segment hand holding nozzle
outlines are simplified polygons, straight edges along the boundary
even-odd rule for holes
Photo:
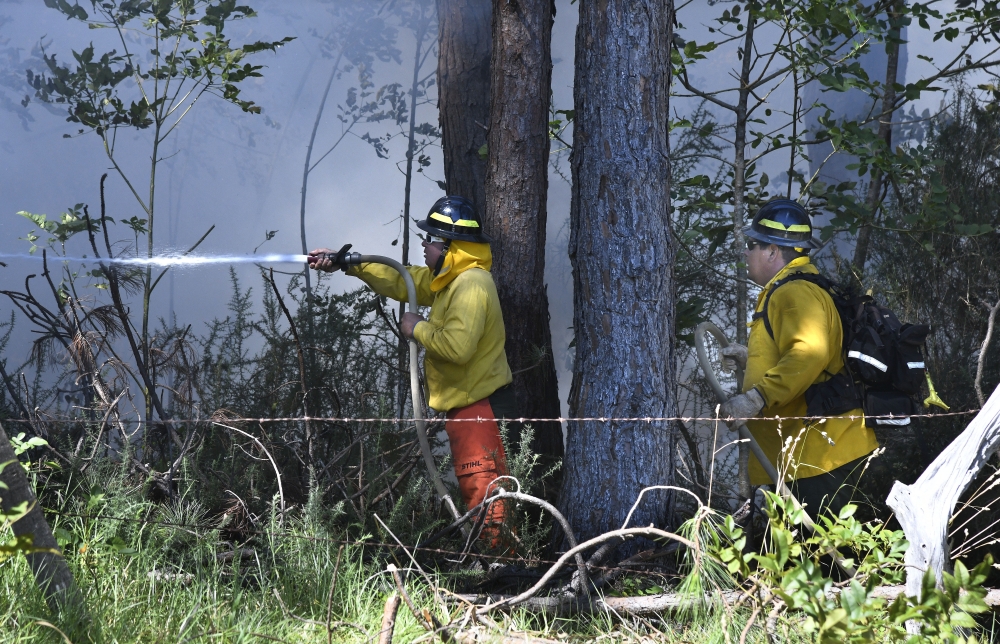
[[[339,251],[335,251],[325,248],[318,249],[311,251],[308,255],[308,266],[316,271],[335,272],[357,263],[356,258],[359,253],[350,253],[349,250],[353,244],[345,244]]]

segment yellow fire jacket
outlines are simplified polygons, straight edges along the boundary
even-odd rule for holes
[[[817,285],[800,280],[784,284],[770,297],[767,314],[775,336],[772,340],[759,316],[749,325],[748,358],[744,379],[744,392],[756,387],[766,403],[760,416],[771,418],[748,421],[747,425],[764,452],[779,471],[785,473],[786,481],[820,475],[872,452],[878,445],[873,431],[864,426],[862,409],[857,409],[830,420],[810,423],[784,418],[807,416],[807,406],[804,393],[813,383],[826,381],[843,368],[842,343],[843,331],[838,313],[829,294]],[[776,282],[794,272],[817,274],[817,270],[807,257],[800,257],[787,264],[763,289],[758,297],[756,311],[761,312],[767,293]],[[755,485],[772,483],[757,460],[751,455],[749,470],[751,483]]]
[[[505,353],[505,329],[496,286],[489,272],[492,264],[492,256],[488,244],[459,241],[452,241],[441,270],[436,277],[428,267],[406,267],[415,282],[418,304],[431,307],[428,319],[415,325],[414,337],[425,349],[425,368],[430,406],[439,412],[467,406],[488,397],[501,387],[513,381]],[[360,278],[378,294],[400,301],[407,301],[405,282],[393,268],[379,264],[364,264],[348,269],[347,273]]]

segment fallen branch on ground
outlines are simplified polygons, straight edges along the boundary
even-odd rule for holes
[[[561,617],[598,612],[612,612],[634,616],[655,615],[689,606],[696,600],[689,595],[678,593],[663,593],[655,595],[628,597],[594,597],[590,600],[572,596],[550,597],[531,597],[513,604],[514,596],[460,594],[453,597],[452,601],[467,603],[480,606],[481,610],[486,608],[501,607],[506,610],[523,609],[535,613]],[[704,602],[709,605],[721,601],[729,608],[749,598],[742,590],[728,590],[704,595]],[[907,591],[904,585],[877,586],[870,595],[891,602]],[[1000,589],[990,589],[982,600],[995,612],[1000,606]],[[832,588],[827,595],[832,598],[840,594],[841,588]]]

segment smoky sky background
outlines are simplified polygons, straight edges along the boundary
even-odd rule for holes
[[[263,108],[263,115],[250,115],[214,97],[204,97],[164,146],[157,182],[156,248],[163,251],[188,248],[213,224],[216,228],[199,249],[200,253],[249,254],[264,241],[266,231],[279,231],[259,252],[300,253],[298,216],[302,171],[310,131],[332,61],[323,57],[313,30],[323,34],[333,26],[328,3],[317,0],[254,0],[259,17],[230,23],[226,31],[235,42],[297,38],[274,54],[263,53],[252,61],[266,66],[262,78],[246,82],[244,93]],[[24,109],[23,69],[42,41],[63,60],[92,41],[100,51],[116,48],[112,32],[89,29],[44,6],[41,0],[0,0],[0,253],[26,253],[29,244],[22,239],[34,226],[15,212],[22,210],[56,216],[74,203],[89,203],[93,215],[99,211],[98,181],[102,173],[111,172],[107,184],[108,215],[118,220],[145,216],[107,160],[96,134],[75,135],[77,128],[65,121],[65,108],[32,102]],[[360,252],[399,256],[399,247],[390,245],[400,235],[403,201],[405,137],[390,142],[391,159],[379,159],[368,144],[351,135],[311,174],[307,201],[307,232],[310,248],[351,243]],[[551,172],[548,198],[547,284],[555,355],[564,407],[571,377],[572,280],[567,250],[570,185],[557,172]],[[202,332],[210,319],[224,316],[232,292],[229,270],[215,266],[171,272],[154,293],[154,317],[176,316],[176,322]],[[558,0],[552,43],[554,109],[572,109],[573,57],[578,4]],[[117,144],[127,172],[141,187],[148,184],[149,133],[122,130]],[[440,147],[431,147],[431,166],[413,178],[412,217],[420,218],[442,193],[435,181],[443,179]],[[315,148],[321,154],[342,132],[336,115],[349,87],[358,85],[356,75],[348,72],[333,85]],[[727,73],[737,66],[736,46],[722,47],[695,68],[691,79],[707,88],[733,82]],[[395,81],[408,86],[414,51],[413,35],[401,28],[398,44],[403,63],[376,63],[373,80],[376,86]],[[679,15],[687,38],[708,38],[706,27],[726,6],[696,0],[683,6]],[[926,62],[915,59],[915,52],[932,50],[944,59],[950,46],[921,41],[925,33],[910,31],[908,77],[926,71]],[[33,335],[24,319],[19,318],[7,356],[11,368],[28,356]],[[0,285],[18,287],[28,272],[40,272],[40,263],[13,259],[0,272]],[[259,297],[262,288],[257,267],[236,265],[234,274]],[[392,125],[359,123],[354,132],[378,135],[400,131]],[[418,107],[417,120],[437,125],[437,106],[429,102]],[[359,287],[357,281],[337,273],[326,282],[336,291]],[[692,99],[672,99],[671,110],[681,115],[694,106]],[[788,159],[783,157],[766,169],[777,184]],[[88,252],[83,234],[70,247],[71,254]],[[132,233],[120,224],[111,230],[127,243]],[[922,100],[917,109],[939,105],[941,94]],[[419,240],[413,238],[410,261],[420,262]],[[0,300],[0,318],[7,319],[13,306]],[[437,56],[430,56],[424,74],[432,73]],[[777,103],[788,100],[781,89],[771,99]],[[561,173],[569,177],[569,163],[563,155]]]

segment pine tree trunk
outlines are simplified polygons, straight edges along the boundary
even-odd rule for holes
[[[553,12],[550,0],[515,1],[495,0],[493,11],[493,42],[491,95],[496,98],[491,107],[489,128],[485,218],[487,232],[492,235],[493,271],[501,302],[507,335],[506,352],[514,377],[514,387],[520,411],[525,417],[554,418],[561,416],[554,360],[552,356],[547,297],[544,282],[549,146],[548,128],[552,63],[550,49]],[[548,460],[560,459],[563,452],[562,429],[558,422],[534,423],[533,449]]]
[[[675,307],[673,270],[675,251],[669,232],[669,168],[668,105],[673,7],[672,0],[581,0],[579,24],[576,37],[575,104],[570,252],[574,275],[576,361],[570,399],[572,417],[674,417],[677,412],[674,338]],[[561,506],[580,541],[619,527],[644,487],[673,483],[673,422],[590,421],[569,423]],[[629,525],[663,525],[668,518],[670,497],[664,492],[647,493]]]
[[[486,143],[490,104],[491,0],[437,0],[439,27],[439,57],[437,75],[438,95],[446,187],[447,194],[464,196],[472,201],[481,214],[485,208],[486,160],[480,154],[480,150]]]
[[[0,424],[0,463],[5,464],[0,475],[0,480],[6,487],[0,490],[1,507],[4,514],[11,514],[14,508],[26,502],[31,511],[11,525],[15,537],[31,536],[33,548],[44,550],[30,553],[26,557],[37,584],[50,607],[55,610],[75,605],[78,618],[83,616],[83,602],[74,579],[39,505],[23,468],[17,458],[7,435]]]

